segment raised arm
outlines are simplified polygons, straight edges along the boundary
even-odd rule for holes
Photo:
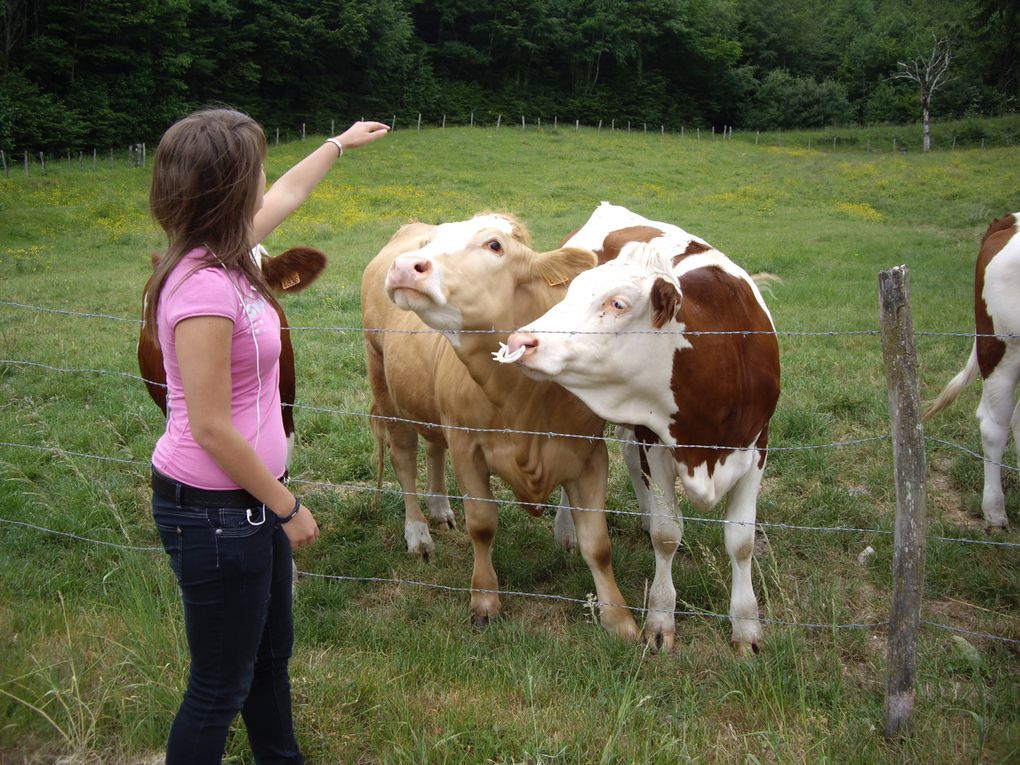
[[[345,151],[364,145],[385,135],[389,129],[384,123],[367,121],[355,123],[343,133],[327,141],[281,176],[265,194],[262,208],[254,215],[254,230],[256,241],[260,242],[304,202],[342,153],[341,148]]]

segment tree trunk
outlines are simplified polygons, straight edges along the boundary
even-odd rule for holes
[[[922,119],[923,123],[923,152],[926,153],[930,151],[930,112],[929,105],[925,103],[922,111],[923,115]]]

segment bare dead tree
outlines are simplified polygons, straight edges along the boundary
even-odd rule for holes
[[[892,75],[890,79],[906,79],[919,85],[922,108],[923,130],[923,152],[930,151],[930,107],[935,93],[953,78],[947,75],[952,58],[949,40],[935,38],[932,50],[929,54],[919,56],[910,61],[897,61],[898,71]]]

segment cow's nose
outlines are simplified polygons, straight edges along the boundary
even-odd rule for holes
[[[539,339],[533,334],[522,332],[517,332],[510,335],[507,345],[507,355],[511,355],[523,349],[525,354],[537,349],[539,345]]]
[[[391,288],[414,288],[431,274],[433,267],[431,261],[425,258],[401,256],[394,260],[386,280]]]

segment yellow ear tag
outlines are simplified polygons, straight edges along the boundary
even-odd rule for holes
[[[286,278],[281,280],[281,286],[284,291],[300,283],[301,280],[299,272],[293,272],[290,276]]]

